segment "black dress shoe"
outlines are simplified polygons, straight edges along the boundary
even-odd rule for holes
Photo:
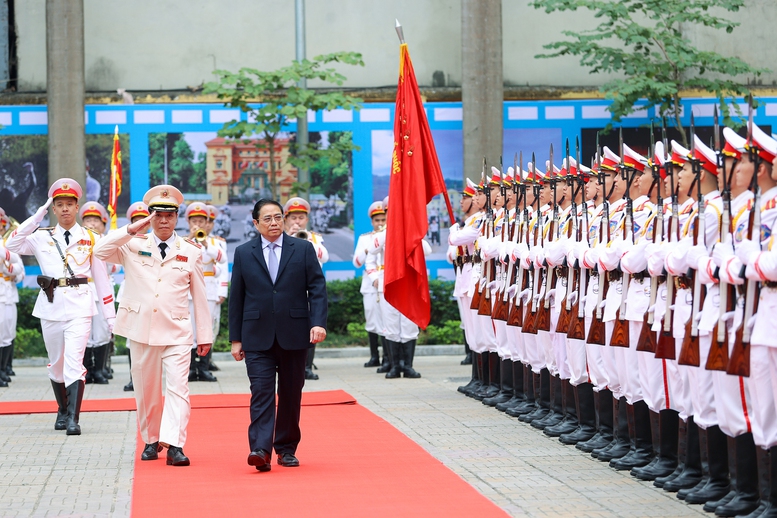
[[[263,472],[267,472],[271,470],[271,455],[266,451],[262,449],[250,452],[247,462],[250,466],[255,466],[258,471]]]
[[[190,462],[189,458],[185,456],[183,452],[181,447],[171,446],[168,448],[166,464],[176,466],[189,466]]]
[[[314,373],[312,369],[306,368],[305,373],[305,379],[308,380],[318,380],[319,376],[315,373]]]
[[[163,448],[158,441],[150,444],[146,444],[141,456],[141,460],[145,461],[150,460],[158,460],[158,452],[162,451]]]
[[[299,461],[294,454],[288,453],[283,453],[278,455],[278,465],[286,467],[299,467]]]
[[[133,382],[131,379],[128,384],[126,384],[123,388],[124,391],[134,391],[134,387]]]

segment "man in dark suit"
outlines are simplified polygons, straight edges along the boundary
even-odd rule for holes
[[[299,426],[301,395],[304,384],[307,349],[324,340],[326,333],[327,306],[326,283],[313,246],[310,242],[292,237],[283,232],[282,205],[272,200],[261,199],[253,208],[253,223],[261,236],[238,247],[235,252],[229,301],[229,330],[233,357],[238,361],[245,359],[251,386],[250,424],[248,432],[251,451],[247,462],[261,471],[270,471],[271,449],[276,450],[279,466],[295,467],[300,464],[295,454],[301,436]],[[276,417],[275,404],[276,371],[278,383],[278,406]]]

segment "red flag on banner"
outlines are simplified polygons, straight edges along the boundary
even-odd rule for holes
[[[108,210],[111,220],[110,229],[117,229],[117,204],[118,198],[121,193],[122,175],[121,152],[118,131],[118,126],[116,126],[113,144],[113,149],[111,163],[111,172],[109,188],[109,193]]]
[[[406,43],[400,44],[400,69],[395,114],[394,145],[389,190],[390,209],[387,214],[386,239],[384,258],[384,294],[386,301],[421,328],[426,328],[430,319],[430,298],[425,258],[422,243],[428,229],[427,211],[426,206],[435,195],[444,194],[451,222],[455,220],[448,196]]]

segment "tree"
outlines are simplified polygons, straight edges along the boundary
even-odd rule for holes
[[[358,110],[363,100],[339,91],[318,91],[298,86],[299,79],[317,80],[341,86],[346,78],[334,69],[325,66],[334,63],[364,66],[361,54],[352,52],[339,52],[315,57],[311,60],[292,61],[292,65],[268,72],[250,68],[242,68],[236,73],[224,70],[215,71],[219,81],[206,84],[204,92],[217,94],[218,98],[224,100],[225,106],[237,108],[248,115],[246,120],[226,122],[218,133],[222,138],[245,138],[255,135],[261,135],[257,145],[269,152],[270,169],[269,174],[273,197],[278,198],[275,152],[275,140],[281,130],[293,119],[307,116],[308,110],[316,111],[337,109]],[[310,169],[320,158],[334,159],[345,149],[330,146],[325,148],[311,143],[288,160],[299,169],[303,168]],[[359,150],[351,141],[346,151]],[[309,186],[297,186],[307,190]]]
[[[739,24],[712,13],[716,9],[734,13],[744,6],[743,0],[532,0],[531,5],[548,13],[559,11],[576,11],[579,7],[592,11],[597,19],[602,21],[594,28],[579,31],[567,30],[561,32],[572,41],[558,41],[544,46],[556,52],[535,56],[542,58],[570,55],[579,56],[581,65],[591,68],[591,73],[614,73],[622,76],[605,83],[600,89],[612,103],[609,108],[615,123],[639,108],[634,104],[641,99],[647,99],[647,110],[658,107],[660,115],[673,118],[686,146],[688,138],[681,124],[681,90],[699,90],[711,93],[717,96],[726,124],[732,124],[731,109],[726,98],[750,95],[749,87],[735,80],[736,76],[749,75],[757,76],[766,70],[752,67],[737,57],[725,57],[717,53],[696,48],[682,34],[689,24],[732,32]],[[735,104],[735,111],[739,114],[739,107]]]
[[[164,173],[165,145],[167,145],[168,175],[168,183],[176,187],[185,193],[202,193],[206,191],[206,180],[204,154],[200,153],[200,162],[194,162],[194,152],[182,133],[156,133],[149,135],[149,146],[150,150],[149,163],[150,178],[153,184],[159,184],[164,183]]]

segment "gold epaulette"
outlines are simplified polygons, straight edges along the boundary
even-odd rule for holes
[[[199,249],[203,248],[202,247],[199,243],[194,240],[188,238],[184,238],[184,241],[191,244]]]
[[[50,231],[54,230],[57,227],[38,227],[35,231],[41,230]]]

